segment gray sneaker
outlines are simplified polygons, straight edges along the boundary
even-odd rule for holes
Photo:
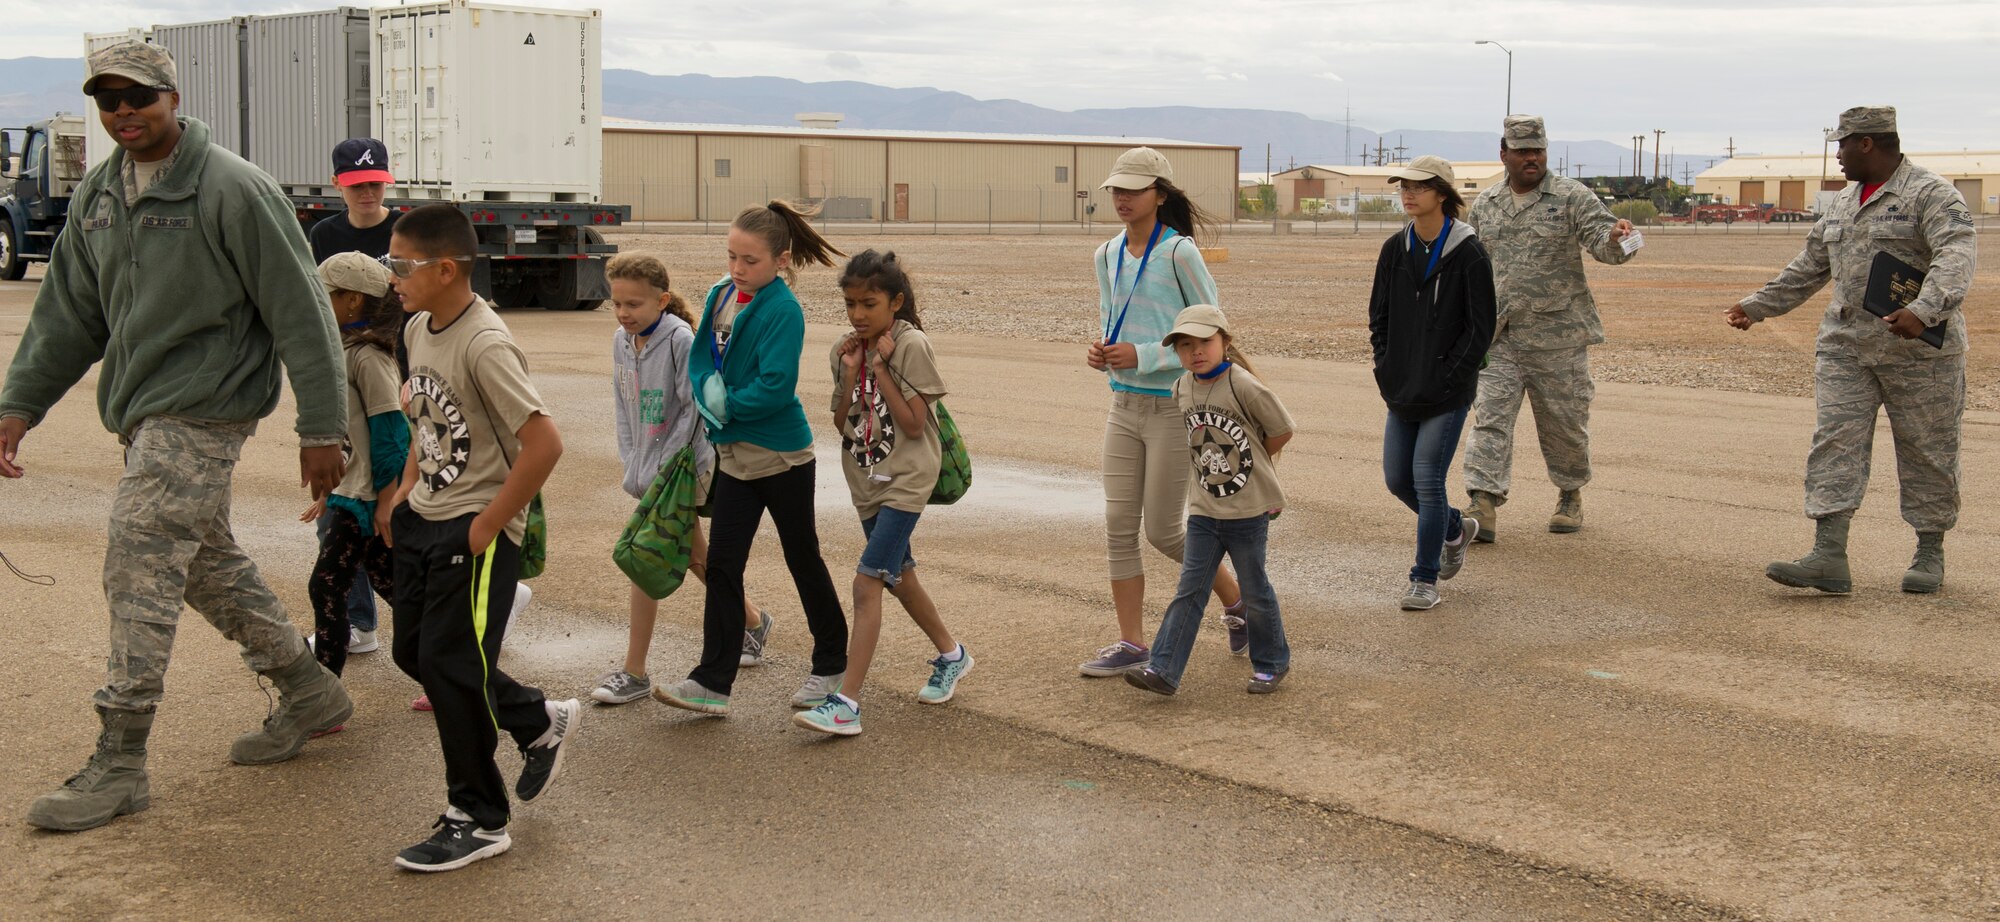
[[[1110,677],[1142,669],[1150,664],[1150,651],[1133,646],[1121,640],[1100,650],[1095,658],[1079,665],[1079,672],[1085,677]]]
[[[673,686],[654,685],[652,695],[656,700],[675,707],[707,714],[726,716],[729,709],[729,695],[712,691],[693,679],[687,679]]]
[[[1470,516],[1462,516],[1461,535],[1457,542],[1446,541],[1442,547],[1439,576],[1439,580],[1450,580],[1460,572],[1466,559],[1466,552],[1480,528],[1478,520]]]
[[[753,630],[745,629],[743,647],[739,662],[740,667],[753,667],[762,665],[764,661],[764,652],[773,624],[773,617],[766,611],[759,609],[760,621],[759,627]]]
[[[1412,580],[1407,591],[1401,599],[1401,609],[1405,611],[1420,611],[1432,609],[1441,601],[1435,584]]]
[[[790,699],[791,706],[798,709],[807,709],[816,708],[824,704],[828,696],[840,691],[844,673],[830,676],[811,675],[794,695]]]
[[[648,696],[653,688],[650,678],[631,674],[619,669],[606,674],[589,695],[600,704],[613,705],[628,703]]]

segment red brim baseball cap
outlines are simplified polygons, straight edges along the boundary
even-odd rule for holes
[[[337,184],[343,187],[366,183],[380,183],[391,184],[395,183],[392,176],[387,170],[354,170],[337,175]]]

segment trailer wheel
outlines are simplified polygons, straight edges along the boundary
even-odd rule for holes
[[[21,257],[11,220],[0,216],[0,280],[17,281],[25,277],[26,270],[26,261]]]
[[[588,245],[602,245],[607,242],[599,230],[593,227],[583,227],[581,231],[584,242]],[[591,311],[597,309],[604,303],[604,299],[582,299],[574,302],[573,309],[579,311]]]

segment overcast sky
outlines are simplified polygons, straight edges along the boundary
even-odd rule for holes
[[[1279,108],[1337,121],[1351,104],[1355,125],[1376,129],[1495,130],[1505,107],[1507,55],[1472,40],[1493,39],[1513,49],[1513,111],[1545,115],[1555,136],[1617,141],[1665,128],[1664,146],[1684,152],[1719,152],[1732,137],[1740,151],[1819,153],[1819,132],[1850,104],[1895,104],[1907,146],[1917,150],[2000,149],[2000,0],[1430,0],[1424,4],[1378,0],[1010,0],[978,3],[928,0],[607,0],[541,4],[605,10],[604,65],[656,73],[862,81],[891,86],[931,86],[985,98],[1010,98],[1057,109],[1165,105]],[[80,55],[82,32],[258,13],[329,8],[333,5],[265,0],[47,3],[0,0],[0,57]]]

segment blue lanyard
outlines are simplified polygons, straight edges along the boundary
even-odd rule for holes
[[[1132,285],[1112,327],[1108,330],[1105,339],[1105,345],[1110,345],[1116,342],[1132,300],[1151,255],[1165,228],[1164,223],[1156,221],[1155,227],[1150,236],[1140,262],[1136,270]],[[1127,254],[1128,237],[1121,234],[1117,267],[1111,278],[1113,300],[1116,300],[1115,292],[1122,266]]]
[[[1233,362],[1229,361],[1224,361],[1210,372],[1206,374],[1194,373],[1195,378],[1205,381],[1209,381],[1214,379],[1225,373],[1233,366]]]
[[[1428,263],[1421,281],[1427,281],[1436,268],[1452,226],[1452,221],[1451,217],[1447,217],[1430,251]],[[1410,229],[1411,248],[1414,250],[1419,244],[1413,222]]]
[[[653,323],[640,333],[636,335],[641,338],[649,337],[656,331],[658,327],[663,321],[665,315],[663,312]]]
[[[714,327],[714,318],[721,305],[733,298],[736,292],[736,285],[732,282],[722,296],[710,305],[705,322],[710,334],[708,340],[711,350],[715,370],[720,373],[726,349],[718,346],[716,334]]]

